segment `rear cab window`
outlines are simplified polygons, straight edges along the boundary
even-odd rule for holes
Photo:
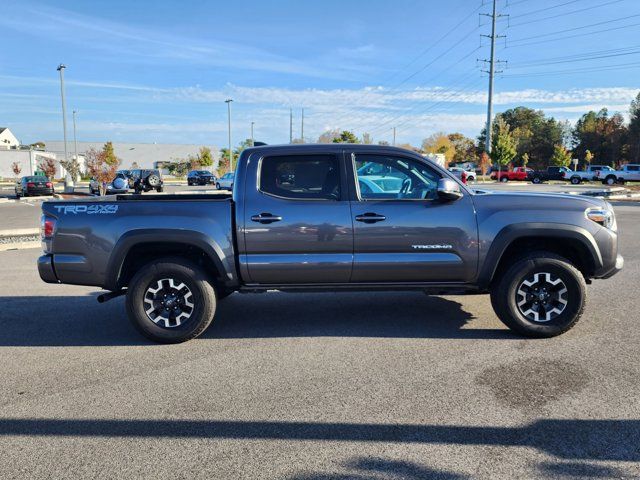
[[[261,159],[260,170],[259,190],[266,194],[286,199],[327,200],[339,200],[341,196],[341,183],[338,160],[336,156],[331,154],[272,156]]]

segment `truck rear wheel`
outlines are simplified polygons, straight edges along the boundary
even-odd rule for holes
[[[204,332],[212,322],[216,309],[217,302],[215,292],[210,280],[203,269],[189,261],[181,258],[168,258],[157,260],[146,265],[138,271],[129,283],[126,300],[127,315],[134,326],[142,335],[158,343],[179,343],[195,338]]]
[[[575,185],[580,184],[582,180],[581,179],[580,177],[574,176],[575,177],[571,177],[570,182]]]
[[[586,293],[586,284],[581,272],[566,259],[549,252],[541,251],[530,254],[515,261],[511,267],[506,270],[494,284],[491,290],[491,300],[494,310],[502,322],[511,329],[522,335],[537,338],[545,338],[559,335],[569,330],[577,323],[584,309]]]

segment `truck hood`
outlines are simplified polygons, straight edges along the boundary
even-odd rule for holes
[[[579,208],[598,207],[611,208],[611,205],[605,200],[601,198],[577,194],[557,193],[543,192],[545,193],[523,192],[516,192],[496,191],[488,189],[472,189],[475,198],[487,196],[498,198],[502,201],[515,203],[525,205],[528,198],[534,204],[538,206],[547,205],[551,208],[557,206],[557,202],[561,201],[565,205],[572,204]]]

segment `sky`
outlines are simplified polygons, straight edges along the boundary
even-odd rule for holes
[[[398,143],[420,144],[423,139],[437,131],[458,131],[475,138],[486,121],[488,75],[484,71],[489,52],[490,18],[481,14],[491,12],[490,0],[421,0],[225,1],[63,0],[55,1],[1,0],[0,99],[0,127],[9,127],[23,143],[63,139],[58,64],[64,63],[68,130],[72,137],[71,110],[77,110],[77,141],[155,142],[227,145],[227,98],[231,98],[232,141],[235,145],[249,136],[252,121],[255,139],[271,144],[289,142],[289,111],[293,109],[293,138],[301,136],[301,111],[304,107],[304,140],[314,142],[323,131],[337,128],[370,133],[375,141],[391,141],[395,126]],[[495,80],[494,113],[520,105],[543,110],[549,115],[573,122],[588,110],[606,108],[626,114],[631,100],[640,92],[640,0],[498,0],[498,11],[496,53],[498,74]]]

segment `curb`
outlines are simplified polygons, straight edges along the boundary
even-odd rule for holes
[[[13,237],[30,236],[39,235],[40,233],[39,228],[25,228],[23,229],[14,229],[0,230],[0,238]]]

